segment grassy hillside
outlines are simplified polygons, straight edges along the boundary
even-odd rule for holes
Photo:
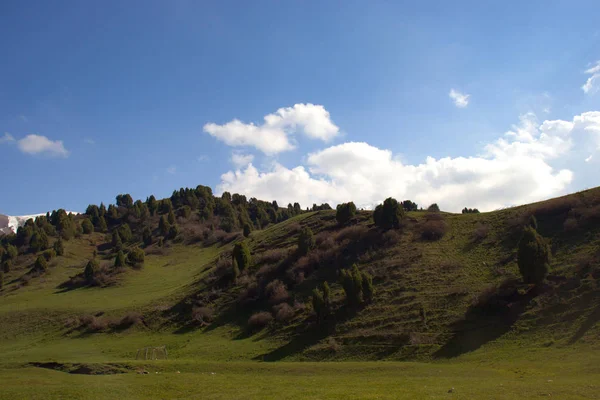
[[[549,380],[565,379],[551,390],[567,398],[585,398],[599,388],[588,380],[599,373],[595,352],[600,344],[600,188],[548,201],[489,213],[461,214],[408,212],[399,229],[383,231],[373,225],[371,212],[360,211],[348,225],[337,224],[334,210],[307,212],[252,232],[246,240],[252,256],[251,266],[233,281],[230,277],[232,247],[244,239],[239,233],[215,242],[193,240],[185,230],[178,240],[147,246],[143,268],[123,268],[107,286],[67,285],[96,253],[102,263],[111,263],[115,255],[106,234],[94,233],[65,241],[65,255],[54,258],[45,274],[29,274],[35,255],[23,254],[4,277],[4,286],[0,293],[0,379],[6,389],[0,397],[15,398],[40,395],[33,383],[47,387],[52,397],[76,398],[103,383],[112,388],[105,396],[133,398],[132,387],[140,388],[137,397],[149,392],[170,397],[196,390],[210,381],[218,383],[218,389],[205,389],[206,398],[238,397],[237,386],[228,377],[253,380],[245,397],[260,398],[268,388],[270,396],[339,398],[353,393],[380,398],[407,398],[439,396],[455,385],[463,386],[462,398],[480,398],[496,393],[499,398],[513,398],[517,394],[542,395]],[[523,285],[518,272],[516,253],[518,240],[531,215],[537,218],[539,233],[552,243],[551,271],[543,285]],[[373,276],[375,292],[372,302],[349,307],[339,281],[340,271],[354,265]],[[150,382],[134,374],[99,377],[100,381],[65,373],[65,365],[118,365],[126,371],[148,368],[170,374],[168,382],[161,377]],[[332,288],[331,314],[319,323],[311,307],[311,292],[326,280]],[[133,361],[138,347],[166,345],[172,361],[151,363]],[[412,364],[338,364],[278,364],[274,367],[245,361],[318,361],[419,361]],[[315,247],[304,257],[297,252],[298,234],[308,226],[315,236]],[[250,326],[249,317],[260,312],[270,313],[272,319],[263,326]],[[321,390],[323,374],[332,374],[331,393]],[[59,372],[31,365],[51,361],[60,364]],[[494,392],[479,379],[506,386],[506,392]],[[359,386],[367,381],[378,380],[380,391]],[[199,380],[195,383],[183,383],[184,377],[193,372]],[[403,386],[394,381],[398,373],[406,378]],[[193,218],[180,224],[193,231]],[[241,364],[220,364],[234,360]]]

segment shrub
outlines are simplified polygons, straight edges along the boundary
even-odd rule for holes
[[[262,311],[254,314],[250,317],[248,321],[248,325],[251,330],[259,330],[263,328],[269,324],[273,319],[272,314],[266,311]]]
[[[49,246],[49,242],[48,237],[44,231],[36,231],[32,236],[30,242],[30,247],[34,253],[35,252],[36,252],[47,249]]]
[[[362,280],[362,290],[363,300],[368,303],[372,301],[373,300],[374,292],[373,281],[371,275],[366,272],[362,272],[361,276]]]
[[[351,242],[356,242],[360,240],[365,237],[368,233],[368,228],[363,225],[354,225],[345,228],[339,231],[335,236],[335,241],[340,242],[347,240]]]
[[[315,247],[315,241],[313,233],[310,228],[306,227],[301,232],[298,238],[298,250],[301,255],[306,255],[309,251]]]
[[[212,309],[208,307],[196,307],[192,309],[192,319],[197,322],[203,325],[206,325],[213,321],[214,313]]]
[[[250,251],[246,242],[247,241],[241,241],[243,242],[235,243],[232,255],[236,261],[239,269],[243,271],[250,267],[251,262],[251,258]]]
[[[440,209],[437,203],[432,203],[427,209],[427,211],[432,212],[440,212]]]
[[[45,257],[40,255],[41,256],[38,256],[34,264],[34,269],[39,272],[44,272],[47,270],[48,266],[47,262]]]
[[[542,282],[547,274],[549,269],[550,249],[545,239],[538,234],[533,227],[529,226],[524,229],[523,235],[518,245],[517,260],[520,272],[525,283],[531,283],[536,284]]]
[[[64,244],[62,238],[59,237],[54,243],[53,248],[56,253],[56,255],[61,256],[65,255],[64,254]]]
[[[175,216],[173,212],[173,210],[170,210],[168,214],[167,221],[168,219],[169,224],[174,225],[176,221]]]
[[[476,227],[473,233],[473,241],[480,241],[484,239],[488,236],[490,227],[487,225],[479,223]]]
[[[0,291],[3,287],[4,283],[4,273],[1,269],[0,271]]]
[[[90,285],[94,284],[94,280],[95,276],[99,269],[99,267],[98,263],[95,259],[91,259],[87,264],[84,270],[84,277],[86,281],[86,283]]]
[[[273,310],[275,314],[275,319],[279,322],[288,322],[294,317],[295,313],[294,309],[288,304],[286,303],[282,303],[273,307]]]
[[[159,220],[159,226],[158,226],[160,234],[165,237],[167,237],[169,233],[170,225],[165,216],[163,215],[162,215]]]
[[[53,258],[56,257],[56,251],[53,249],[48,249],[43,252],[43,254],[44,258],[48,261],[49,261]]]
[[[127,242],[131,241],[133,237],[132,232],[130,227],[127,223],[123,223],[118,229],[118,233],[122,241],[123,242]]]
[[[363,301],[362,284],[362,276],[356,264],[354,264],[351,270],[341,270],[341,283],[346,296],[347,303],[352,306],[358,305]]]
[[[17,258],[18,254],[18,250],[16,246],[12,245],[8,244],[10,245],[7,245],[5,255],[4,254],[5,259],[9,260],[13,260]]]
[[[114,263],[114,267],[117,268],[124,267],[125,265],[125,258],[124,254],[122,250],[119,250],[116,256]]]
[[[12,262],[11,260],[7,260],[2,263],[2,266],[0,270],[6,273],[10,272],[10,271],[12,267]]]
[[[250,224],[244,224],[243,229],[243,233],[244,237],[249,237],[252,230]]]
[[[142,234],[142,239],[145,246],[149,246],[152,245],[152,234],[151,230],[147,227],[145,227]]]
[[[145,260],[145,254],[143,250],[138,247],[135,247],[129,251],[127,258],[127,262],[131,265],[138,268],[142,266]]]
[[[322,291],[317,288],[314,289],[312,293],[312,303],[313,309],[317,317],[318,323],[322,322],[329,314],[331,310],[330,299],[330,293],[328,284],[325,281]]]
[[[94,227],[90,219],[87,218],[83,220],[81,224],[82,230],[84,234],[90,234],[94,232]]]
[[[112,234],[112,238],[111,243],[114,251],[118,251],[122,250],[123,247],[121,237],[118,232],[117,230],[114,230]]]
[[[356,206],[352,201],[347,203],[342,203],[337,205],[336,212],[336,218],[337,222],[341,225],[347,224],[355,216],[356,212]]]
[[[373,217],[375,225],[383,229],[400,229],[401,221],[404,215],[404,211],[401,204],[396,199],[389,197],[382,204],[377,206],[373,213]]]
[[[175,225],[171,225],[168,232],[168,238],[172,240],[176,238],[179,234],[180,231],[178,225],[174,224]]]
[[[529,218],[529,226],[533,228],[533,229],[537,231],[538,227],[537,219],[536,219],[535,215],[532,214]]]
[[[278,304],[288,300],[289,298],[289,294],[285,286],[281,281],[276,279],[276,280],[270,282],[266,285],[265,290],[265,294],[270,304]]]
[[[445,234],[447,230],[447,226],[446,222],[442,219],[438,220],[432,219],[434,220],[429,220],[423,223],[421,229],[421,235],[423,239],[432,241],[441,239]]]
[[[140,324],[142,321],[142,316],[140,313],[136,312],[129,312],[123,317],[122,317],[118,324],[118,328],[124,329],[128,328],[132,326]]]
[[[106,232],[108,228],[107,229],[107,224],[105,219],[104,217],[100,217],[98,220],[97,227],[98,227],[98,231],[102,232]]]
[[[473,209],[465,207],[466,208],[462,209],[462,214],[479,213],[481,212],[476,208],[473,208]]]

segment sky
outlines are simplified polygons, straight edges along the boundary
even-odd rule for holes
[[[228,191],[284,204],[297,201],[303,206],[354,201],[358,207],[369,208],[388,197],[413,200],[423,207],[435,202],[444,210],[460,212],[463,206],[487,211],[549,198],[599,185],[600,139],[600,9],[595,1],[529,1],[525,2],[437,1],[286,1],[124,1],[5,1],[0,4],[0,145],[2,186],[0,213],[10,215],[34,214],[60,208],[82,212],[88,204],[114,203],[116,194],[127,193],[142,201],[152,194],[164,198],[180,187],[211,186],[216,194]]]

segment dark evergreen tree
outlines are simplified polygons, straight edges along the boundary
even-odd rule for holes
[[[87,218],[82,221],[81,226],[84,234],[90,234],[94,232],[94,227],[91,221]]]
[[[128,194],[120,194],[116,196],[116,205],[119,207],[131,208],[133,205],[133,201],[132,197]]]
[[[95,276],[99,268],[99,266],[97,261],[94,257],[94,259],[89,260],[84,270],[84,277],[86,281],[87,284],[92,285],[95,283]]]
[[[152,234],[151,230],[147,227],[145,227],[143,231],[142,236],[143,242],[145,246],[150,246],[152,243]]]
[[[103,217],[99,217],[97,227],[99,232],[106,232],[108,228],[107,227],[106,221],[104,217],[102,216]]]
[[[159,224],[158,228],[161,235],[166,237],[168,235],[170,227],[170,225],[165,215],[162,215],[159,220]]]
[[[551,254],[549,246],[544,238],[539,235],[533,227],[527,226],[524,230],[523,235],[519,242],[518,249],[517,258],[519,270],[525,283],[533,284],[537,284],[542,282],[546,276],[549,270],[549,263]]]
[[[62,238],[59,237],[54,243],[53,246],[54,251],[55,251],[58,256],[63,256],[64,254],[64,244]]]
[[[401,221],[404,215],[404,211],[401,204],[396,200],[390,197],[385,200],[382,205],[378,205],[373,213],[373,217],[375,225],[383,229],[397,229],[400,227]]]
[[[31,238],[30,245],[31,250],[34,252],[38,252],[46,249],[49,248],[49,240],[46,234],[43,230],[38,230],[40,231],[35,232]]]
[[[300,233],[298,240],[298,250],[301,255],[307,255],[311,249],[315,247],[315,239],[312,231],[309,227],[305,227]]]
[[[238,266],[241,271],[245,270],[250,267],[251,261],[251,256],[250,251],[246,242],[246,241],[235,243],[233,251],[232,256],[235,259]]]
[[[427,211],[432,212],[440,212],[440,209],[437,203],[432,203],[427,209]]]
[[[170,210],[168,214],[168,223],[172,225],[176,223],[176,219],[173,210]]]
[[[44,272],[47,270],[48,266],[46,258],[43,256],[41,255],[37,257],[37,258],[34,265],[34,269],[39,272]]]
[[[245,223],[243,227],[243,234],[245,237],[249,237],[251,233],[252,229],[250,224],[249,223]]]
[[[122,250],[119,250],[117,254],[114,262],[114,266],[115,268],[124,267],[125,265],[125,258],[124,254]]]
[[[336,212],[336,220],[340,225],[344,225],[350,222],[354,217],[356,213],[356,206],[352,201],[347,203],[342,203],[337,205]]]
[[[154,216],[156,213],[158,209],[158,203],[154,195],[152,195],[147,198],[146,202],[150,215]]]

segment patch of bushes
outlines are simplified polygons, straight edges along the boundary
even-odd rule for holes
[[[270,282],[266,285],[265,290],[265,295],[269,302],[269,303],[275,305],[287,301],[289,298],[289,294],[286,288],[284,283],[277,279]]]
[[[476,227],[472,235],[472,240],[475,242],[479,242],[486,238],[487,238],[490,229],[488,225],[479,223]]]
[[[232,254],[233,259],[235,259],[237,263],[238,268],[243,271],[249,268],[251,263],[251,258],[250,251],[246,242],[247,241],[243,241],[235,244]]]
[[[248,321],[248,327],[253,331],[262,329],[268,325],[274,319],[271,313],[264,311],[253,314]]]
[[[529,226],[524,229],[522,238],[519,242],[518,247],[517,259],[519,270],[525,283],[537,284],[543,281],[549,270],[549,262],[551,254],[549,246],[545,239],[538,234],[536,230]]]
[[[315,241],[313,233],[310,228],[306,227],[301,232],[298,239],[298,248],[299,254],[304,255],[308,254],[310,250],[315,247]]]
[[[282,303],[273,307],[273,313],[274,311],[276,321],[284,323],[290,321],[294,317],[295,313],[294,308],[287,303]]]
[[[421,226],[420,231],[421,237],[425,240],[433,241],[441,239],[446,233],[448,228],[446,223],[443,218],[440,214],[430,214],[426,216],[426,220]]]
[[[204,326],[209,324],[213,321],[214,315],[214,310],[208,307],[195,307],[192,311],[192,319],[198,323]]]

